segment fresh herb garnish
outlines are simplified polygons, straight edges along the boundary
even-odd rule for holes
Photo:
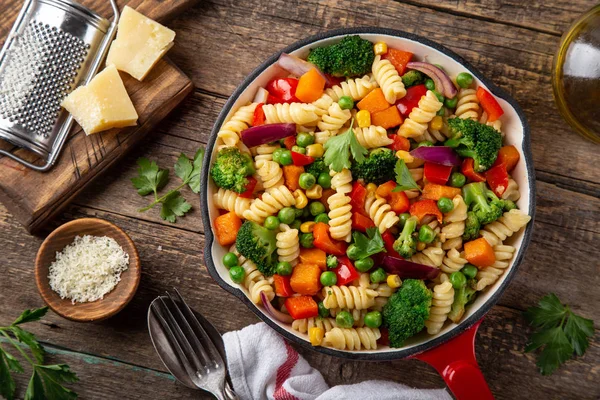
[[[538,358],[537,365],[543,375],[550,375],[565,362],[575,354],[579,356],[584,354],[589,345],[589,340],[594,334],[593,321],[577,315],[567,306],[563,305],[555,294],[549,294],[541,299],[537,307],[531,307],[525,313],[525,317],[536,330],[530,337],[530,342],[524,351],[529,352],[542,348]]]
[[[340,173],[344,168],[349,169],[351,166],[350,153],[356,162],[363,162],[368,151],[368,150],[359,143],[352,128],[353,120],[351,121],[350,127],[345,133],[331,137],[324,145],[325,152],[324,157],[324,162],[333,170]]]
[[[391,191],[396,192],[415,189],[421,190],[413,178],[403,159],[399,159],[397,162],[394,170],[396,174],[396,178],[397,186]]]
[[[386,251],[385,248],[385,244],[379,231],[377,227],[367,228],[367,236],[366,236],[360,232],[354,232],[353,234],[354,244],[358,250],[356,252],[356,257],[359,259],[365,258],[378,253]]]
[[[0,327],[0,333],[32,366],[32,375],[24,397],[25,400],[40,400],[45,399],[68,400],[77,398],[77,394],[61,385],[65,383],[72,383],[78,381],[76,374],[70,371],[70,367],[65,364],[43,365],[45,352],[33,334],[21,328],[20,324],[37,321],[47,313],[48,306],[33,310],[25,310],[10,326]],[[18,359],[13,356],[0,346],[0,395],[8,400],[14,399],[16,388],[16,384],[10,373],[12,372],[23,373],[24,370]],[[15,339],[29,347],[33,359],[25,352]]]
[[[159,204],[161,205],[160,215],[162,219],[175,223],[177,217],[184,216],[192,207],[181,195],[179,190],[188,184],[190,188],[194,193],[200,192],[200,177],[202,161],[204,154],[204,149],[200,148],[196,153],[192,161],[184,154],[180,155],[174,167],[175,173],[182,181],[179,186],[160,197],[158,193],[167,183],[169,179],[169,171],[165,169],[160,169],[156,163],[145,158],[139,158],[137,162],[139,166],[138,171],[138,176],[131,179],[133,186],[137,189],[139,194],[144,196],[154,192],[154,201],[147,206],[138,211],[144,212]]]

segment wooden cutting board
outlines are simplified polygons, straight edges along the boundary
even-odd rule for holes
[[[120,74],[139,116],[138,126],[111,130],[88,136],[75,124],[56,164],[50,171],[42,173],[29,169],[7,157],[0,156],[0,202],[32,233],[37,231],[56,215],[62,211],[74,197],[136,144],[160,121],[184,99],[193,89],[192,81],[168,59],[162,58],[142,83],[124,73]],[[165,22],[181,11],[194,4],[195,0],[118,0],[121,11],[126,4],[158,22]],[[0,3],[0,44],[4,41],[22,5],[20,0]],[[78,0],[84,5],[108,18],[112,18],[109,0]],[[35,161],[37,156],[24,150],[19,149],[0,139],[0,148],[10,149],[29,161]]]

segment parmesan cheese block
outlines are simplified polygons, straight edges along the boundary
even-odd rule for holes
[[[109,129],[136,125],[138,115],[134,107],[117,70],[114,66],[109,66],[94,77],[88,85],[79,87],[68,95],[61,104],[75,119],[88,135]]]
[[[165,53],[172,47],[175,36],[175,32],[154,21],[129,7],[125,6],[119,21],[117,35],[109,50],[106,65],[115,65],[117,69],[127,72],[133,77],[139,80],[143,80],[152,68]]]

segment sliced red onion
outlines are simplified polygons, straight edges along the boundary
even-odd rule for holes
[[[410,154],[414,157],[430,162],[443,165],[450,166],[457,166],[461,164],[461,161],[459,157],[451,147],[443,146],[421,146],[411,151]]]
[[[286,323],[292,323],[293,319],[290,315],[284,313],[274,308],[264,291],[260,293],[261,301],[267,313],[273,318],[281,322]]]
[[[252,102],[255,103],[260,103],[267,104],[267,101],[269,93],[265,88],[259,87]]]
[[[280,123],[276,124],[267,124],[249,128],[241,132],[241,139],[244,144],[249,147],[254,147],[263,144],[268,143],[290,136],[296,135],[296,124],[292,123]]]
[[[403,279],[418,279],[422,280],[427,279],[434,279],[439,275],[440,271],[438,268],[416,263],[387,255],[383,258],[382,265],[385,271],[391,274],[396,274]]]
[[[449,77],[443,70],[436,66],[432,64],[424,62],[409,62],[406,66],[410,69],[417,70],[429,76],[433,80],[435,84],[436,90],[448,98],[453,98],[457,95],[457,90],[452,81]]]
[[[292,74],[299,77],[310,70],[310,69],[315,68],[323,78],[325,78],[327,84],[329,84],[329,81],[327,77],[318,67],[311,63],[298,57],[286,53],[282,53],[278,60],[278,65]]]

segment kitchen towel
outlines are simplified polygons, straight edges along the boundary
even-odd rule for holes
[[[298,400],[338,400],[342,399],[379,400],[422,400],[437,399],[449,400],[453,398],[443,389],[416,389],[396,383],[376,380],[349,385],[341,385],[330,388],[319,371],[313,368],[281,337],[264,323],[259,323],[237,331],[228,332],[223,336],[230,376],[236,393],[242,400],[251,399]]]

